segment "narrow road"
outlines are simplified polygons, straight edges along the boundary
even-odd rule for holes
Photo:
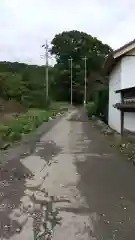
[[[134,187],[135,179],[135,167],[130,163],[119,153],[111,147],[103,135],[96,130],[88,120],[83,110],[73,109],[64,117],[46,134],[42,136],[31,155],[26,154],[22,159],[17,159],[10,161],[1,168],[0,183],[0,239],[21,240],[32,240],[42,239],[64,240],[131,240],[135,240],[135,191]]]

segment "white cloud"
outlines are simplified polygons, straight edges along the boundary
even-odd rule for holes
[[[70,30],[75,29],[83,31],[97,37],[104,42],[110,45],[111,47],[116,48],[129,41],[135,38],[134,29],[135,13],[135,4],[134,0],[114,0],[112,1],[104,0],[36,0],[0,0],[0,60],[18,61],[25,62],[30,62],[43,65],[44,61],[41,57],[43,53],[41,46],[46,39],[51,40],[55,34],[63,31],[64,30]]]

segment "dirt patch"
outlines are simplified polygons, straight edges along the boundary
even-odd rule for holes
[[[18,102],[12,100],[6,101],[2,99],[0,99],[0,117],[7,116],[8,114],[17,113],[25,112],[26,111],[25,107]]]
[[[16,233],[16,229],[20,228],[20,227],[16,221],[12,221],[9,216],[13,209],[18,208],[18,207],[20,203],[20,198],[23,196],[25,188],[24,187],[25,179],[30,177],[30,171],[23,166],[18,159],[14,159],[13,161],[10,161],[4,165],[0,165],[0,239],[4,238],[2,237],[8,238],[15,234]]]

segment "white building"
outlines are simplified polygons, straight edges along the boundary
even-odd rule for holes
[[[133,40],[133,41],[125,45],[119,49],[113,52],[112,55],[107,58],[105,65],[105,70],[109,75],[109,110],[108,123],[111,128],[122,134],[124,130],[129,130],[127,131],[135,132],[135,40]]]

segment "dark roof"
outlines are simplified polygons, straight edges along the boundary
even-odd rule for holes
[[[134,87],[128,87],[130,88],[116,90],[116,93],[125,92],[129,91],[130,90],[134,90],[135,89],[135,85]]]

